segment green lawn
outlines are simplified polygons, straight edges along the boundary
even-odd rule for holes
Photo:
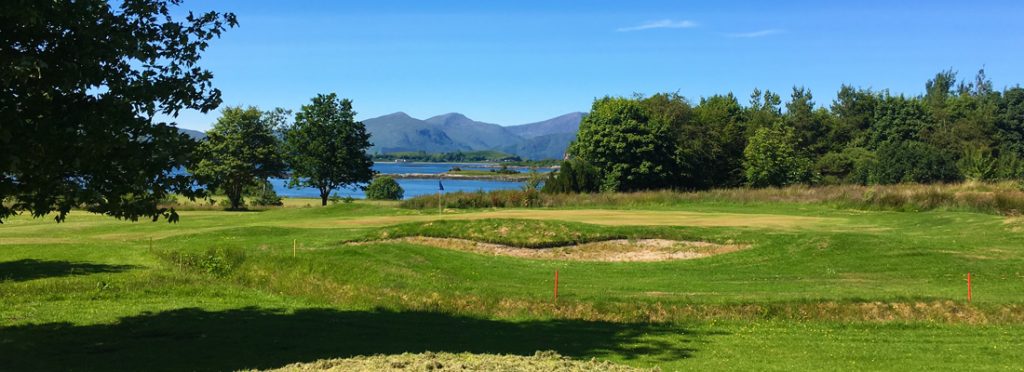
[[[303,202],[259,212],[183,211],[179,224],[120,221],[79,212],[60,225],[49,219],[14,218],[0,225],[0,370],[224,370],[273,367],[328,358],[425,351],[531,355],[538,350],[552,350],[572,358],[599,358],[642,367],[658,366],[665,370],[879,370],[1021,369],[1024,363],[1024,219],[966,212],[891,212],[843,210],[817,205],[693,201],[647,207],[544,210],[416,211],[362,202],[307,208]],[[701,259],[643,263],[533,260],[468,253],[381,239],[404,236],[452,237],[535,248],[609,239],[652,238],[750,244],[748,249]],[[966,303],[966,273],[972,273],[974,302]],[[552,300],[553,273],[560,275],[559,302]]]

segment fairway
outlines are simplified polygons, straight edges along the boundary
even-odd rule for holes
[[[530,355],[547,349],[574,360],[597,359],[638,368],[760,370],[769,362],[777,370],[881,370],[900,360],[911,370],[963,368],[1015,369],[1024,363],[1017,350],[1024,347],[1024,250],[1018,218],[963,212],[874,212],[809,205],[760,205],[690,202],[646,208],[448,210],[445,215],[361,202],[326,207],[295,206],[256,212],[184,211],[179,224],[122,221],[76,212],[64,223],[17,216],[0,227],[0,358],[17,370],[50,369],[73,364],[83,370],[223,370],[278,367],[323,359],[430,352]],[[594,252],[630,250],[647,239],[653,242],[705,242],[690,248],[739,246],[712,254],[658,262],[599,262]],[[528,257],[481,251],[480,247],[535,250]],[[966,303],[966,273],[975,280],[972,303]],[[554,271],[560,274],[558,302],[552,297]],[[365,363],[358,359],[329,363]],[[174,356],[160,352],[173,346]]]

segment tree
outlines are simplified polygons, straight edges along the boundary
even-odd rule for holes
[[[570,154],[598,168],[601,173],[601,191],[630,191],[671,187],[673,176],[676,137],[669,127],[650,120],[649,112],[638,99],[604,97],[594,101],[591,113],[582,119],[576,141],[570,146]]]
[[[933,121],[929,117],[921,100],[915,99],[909,99],[902,96],[893,96],[887,95],[877,100],[869,132],[866,137],[865,146],[870,149],[875,149],[884,143],[891,142],[899,142],[911,140],[920,141],[933,131],[935,126]]]
[[[960,159],[956,164],[962,176],[966,179],[972,181],[990,181],[996,178],[998,174],[998,160],[992,156],[991,151],[986,148],[974,148],[966,150]]]
[[[243,193],[246,187],[264,181],[268,178],[284,176],[285,165],[280,154],[280,144],[275,132],[276,126],[280,121],[282,111],[270,112],[262,112],[255,107],[229,107],[222,110],[222,115],[207,134],[207,139],[200,144],[198,151],[201,159],[195,167],[189,169],[200,181],[225,193],[230,203],[230,209],[237,210],[243,206]]]
[[[387,176],[375,177],[372,182],[366,187],[366,198],[372,200],[398,200],[402,199],[404,195],[404,191],[394,178]]]
[[[355,113],[352,108],[352,102],[347,99],[339,99],[336,94],[319,94],[313,98],[311,104],[303,105],[295,117],[295,123],[284,131],[286,158],[292,172],[290,186],[302,186],[318,188],[323,205],[327,205],[328,199],[332,190],[368,182],[373,179],[372,160],[367,151],[372,145],[369,141],[370,136],[362,122],[355,121]]]
[[[590,193],[600,191],[600,175],[598,169],[582,160],[575,158],[564,161],[558,170],[548,174],[548,178],[544,184],[541,191],[544,193],[554,194],[565,193]]]
[[[890,184],[910,182],[920,183],[943,182],[957,181],[961,175],[957,171],[955,155],[947,149],[941,149],[924,142],[909,140],[907,141],[887,142],[879,146],[877,153],[877,165],[873,175],[874,180],[881,184]]]
[[[176,116],[183,108],[207,112],[221,104],[221,92],[211,86],[212,74],[197,65],[210,40],[237,24],[234,14],[211,12],[197,15],[189,14],[182,21],[172,18],[170,7],[181,3],[177,0],[133,0],[119,2],[116,9],[105,0],[61,1],[12,0],[0,5],[0,148],[0,219],[28,210],[35,218],[56,211],[55,221],[62,222],[72,208],[83,207],[92,212],[133,220],[146,215],[155,218],[163,214],[176,219],[176,214],[158,209],[156,204],[173,192],[189,197],[197,195],[188,176],[175,171],[189,164],[195,144],[172,124],[155,120],[157,114]]]
[[[694,173],[695,183],[698,188],[725,187],[735,187],[743,184],[744,180],[743,165],[743,153],[747,144],[746,125],[743,116],[743,109],[734,95],[717,95],[702,99],[699,105],[694,108],[694,124],[698,131],[709,133],[710,139],[706,145],[696,144],[702,148],[703,159],[687,167]],[[680,144],[681,148],[693,148],[686,145]]]
[[[999,103],[996,136],[1000,143],[999,147],[1001,151],[1017,157],[1024,158],[1024,88],[1016,87],[1007,90],[1003,93],[1002,98]]]
[[[840,184],[856,184],[865,185],[869,183],[871,173],[876,166],[875,153],[860,147],[848,147],[839,152],[830,152],[817,159],[814,169],[819,177],[818,182],[825,185]]]
[[[754,89],[750,99],[750,105],[746,110],[746,116],[748,136],[752,135],[758,129],[775,125],[782,117],[780,105],[781,105],[781,99],[779,95],[773,92],[767,90],[763,92],[758,89]]]
[[[856,146],[864,146],[867,141],[866,132],[870,129],[875,109],[880,96],[868,90],[856,89],[847,85],[843,85],[837,95],[831,106],[831,113],[835,121],[831,131],[829,141],[833,151],[837,151],[849,145]]]
[[[758,129],[750,139],[745,152],[745,172],[749,185],[755,187],[775,186],[779,187],[809,181],[810,177],[810,160],[802,156],[797,150],[797,140],[792,128],[776,125]]]
[[[814,110],[813,97],[809,89],[794,87],[791,97],[791,101],[786,104],[787,109],[784,119],[786,124],[794,129],[797,136],[798,145],[810,153],[821,154],[827,151],[826,136],[828,132],[827,124],[828,116]]]

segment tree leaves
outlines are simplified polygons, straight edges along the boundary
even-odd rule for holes
[[[174,115],[186,108],[206,112],[220,105],[220,92],[210,85],[211,73],[198,67],[199,58],[211,39],[237,24],[234,15],[211,12],[181,22],[172,18],[169,5],[177,5],[179,1],[135,0],[121,2],[116,10],[107,1],[42,1],[15,0],[4,2],[0,11],[0,124],[0,209],[0,220],[23,210],[37,217],[53,212],[59,223],[73,207],[135,221],[142,216],[163,216],[156,204],[172,192],[193,198],[201,192],[181,169],[190,164],[195,143],[168,123],[153,122],[155,113]]]

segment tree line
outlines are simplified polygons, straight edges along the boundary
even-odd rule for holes
[[[378,153],[373,155],[372,159],[376,161],[404,161],[427,162],[521,162],[522,160],[519,156],[498,151],[488,150],[483,150],[479,151],[462,151],[438,153],[428,153],[424,151],[412,151],[400,152]]]
[[[240,209],[244,204],[243,195],[255,184],[265,184],[268,178],[289,178],[288,187],[310,187],[318,189],[322,204],[326,206],[332,190],[368,182],[373,179],[372,161],[367,151],[371,144],[365,126],[356,120],[351,100],[339,98],[335,93],[318,95],[294,114],[294,121],[289,124],[290,111],[279,108],[264,112],[255,107],[227,107],[196,149],[198,161],[187,168],[198,182],[226,195],[231,209]]]
[[[291,186],[317,187],[325,204],[332,189],[367,181],[371,177],[368,134],[354,116],[350,102],[331,94],[317,96],[294,115],[283,110],[231,107],[224,110],[205,142],[197,143],[162,118],[175,117],[183,110],[208,112],[221,106],[221,92],[212,85],[213,73],[200,67],[201,55],[214,39],[239,24],[234,13],[185,13],[171,11],[180,1],[136,0],[112,3],[104,0],[62,1],[15,0],[0,7],[0,105],[0,220],[25,211],[37,218],[53,212],[61,222],[73,207],[130,220],[146,217],[176,220],[176,212],[159,207],[171,194],[192,198],[205,196],[204,184],[227,194],[232,208],[241,208],[246,190],[265,186],[267,177],[287,175]],[[721,187],[851,183],[863,184],[1021,179],[1024,168],[1024,89],[1016,87],[997,92],[981,70],[972,81],[958,81],[955,72],[943,71],[927,82],[924,95],[913,97],[843,86],[829,105],[817,105],[808,89],[795,88],[784,107],[778,93],[755,90],[746,106],[731,94],[710,96],[695,104],[674,93],[629,97],[605,97],[595,101],[568,153],[572,156],[544,185],[549,192],[630,191],[648,189],[702,189]]]
[[[653,189],[691,190],[742,186],[763,187],[802,184],[875,184],[952,182],[964,180],[1021,180],[1024,174],[1024,88],[1018,87],[996,91],[982,69],[970,81],[958,81],[956,72],[943,70],[925,84],[925,94],[913,97],[843,85],[828,105],[817,105],[810,90],[795,86],[784,106],[777,92],[754,90],[745,106],[731,93],[703,98],[695,105],[677,93],[598,98],[581,124],[578,137],[568,150],[569,160],[545,182],[546,192],[631,191]]]

